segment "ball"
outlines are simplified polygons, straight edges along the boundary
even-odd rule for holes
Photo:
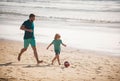
[[[70,64],[67,60],[66,62],[65,60],[64,65],[66,68],[70,66]]]

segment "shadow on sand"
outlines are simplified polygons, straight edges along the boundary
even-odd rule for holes
[[[7,62],[9,63],[0,64],[0,66],[8,66],[12,64],[14,62]]]
[[[8,63],[4,63],[0,64],[0,67],[5,66],[22,66],[24,68],[28,68],[41,67],[51,67],[51,64],[18,64],[17,62],[17,64],[13,62],[6,62]]]
[[[49,64],[44,65],[40,65],[36,64],[37,65],[33,64],[31,65],[30,63],[29,65],[22,67],[24,68],[28,68],[41,67],[51,67],[51,65]]]

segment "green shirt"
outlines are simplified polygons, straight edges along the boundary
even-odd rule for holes
[[[25,21],[22,25],[24,25],[26,29],[32,29],[33,32],[31,32],[25,31],[24,38],[24,39],[28,39],[33,38],[34,39],[35,38],[34,35],[34,23],[29,20]]]
[[[62,40],[53,40],[52,43],[54,46],[54,50],[61,50],[60,45],[61,43],[62,45]]]

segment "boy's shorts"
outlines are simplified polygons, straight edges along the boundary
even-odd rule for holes
[[[60,50],[55,50],[55,54],[57,55],[60,54]]]
[[[26,48],[30,45],[28,44],[31,44],[31,46],[36,46],[36,44],[35,39],[31,38],[29,39],[24,39],[24,48]]]

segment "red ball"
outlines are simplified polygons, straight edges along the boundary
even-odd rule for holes
[[[64,65],[66,68],[70,66],[70,64],[67,60],[66,62],[65,60]]]

